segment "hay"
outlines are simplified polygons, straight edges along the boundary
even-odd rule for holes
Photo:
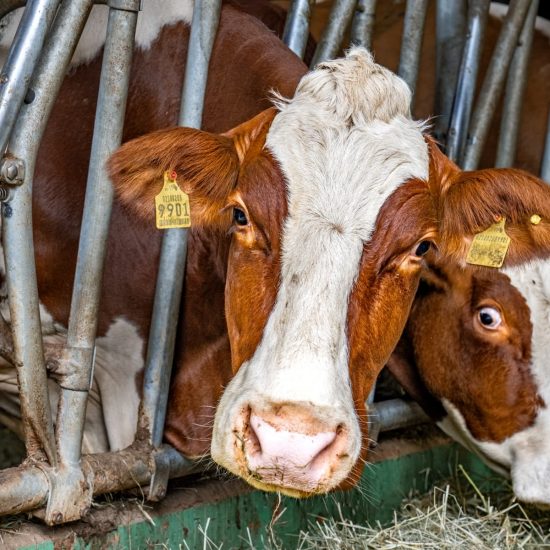
[[[459,483],[455,479],[440,487],[434,487],[428,494],[412,497],[404,501],[399,511],[394,512],[394,519],[388,527],[355,525],[343,518],[337,520],[331,519],[323,523],[312,524],[309,531],[300,533],[297,547],[301,550],[345,550],[374,549],[378,550],[409,549],[473,549],[478,550],[550,548],[550,514],[523,505],[514,500],[512,493],[508,490],[486,494],[475,485],[465,471],[461,469],[462,478]]]

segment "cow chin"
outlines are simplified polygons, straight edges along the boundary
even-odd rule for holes
[[[314,403],[310,400],[283,400],[275,398],[269,383],[260,389],[247,378],[244,365],[226,389],[219,404],[214,423],[211,453],[213,460],[254,487],[266,491],[275,491],[292,497],[301,498],[324,493],[336,488],[347,478],[359,456],[361,445],[361,435],[355,414],[340,406]]]

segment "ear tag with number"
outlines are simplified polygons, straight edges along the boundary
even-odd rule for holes
[[[164,174],[164,184],[162,190],[155,198],[156,226],[158,229],[183,228],[191,226],[189,196],[181,190],[177,182],[177,175],[175,171],[170,172],[166,171]]]
[[[492,225],[484,231],[475,235],[472,241],[465,261],[470,264],[498,268],[502,266],[511,240],[505,232],[505,217],[501,217],[498,222]]]

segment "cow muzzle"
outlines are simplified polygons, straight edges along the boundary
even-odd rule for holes
[[[345,422],[333,420],[339,416],[305,403],[295,404],[284,403],[258,408],[247,406],[242,408],[232,433],[234,440],[234,458],[236,469],[222,459],[213,458],[257,488],[264,490],[278,491],[291,496],[302,497],[325,492],[335,487],[346,478],[357,457],[358,451],[356,442]]]

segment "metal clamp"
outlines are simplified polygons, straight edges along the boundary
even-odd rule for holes
[[[62,348],[58,353],[49,353],[47,359],[47,367],[50,376],[55,379],[61,387],[70,390],[88,392],[91,386],[93,375],[93,367],[95,359],[95,345],[92,349],[88,348],[66,347]],[[85,367],[90,364],[93,366],[89,369]]]
[[[25,177],[25,164],[23,160],[18,158],[3,158],[0,164],[0,183],[11,186],[18,186],[22,184]]]
[[[142,11],[142,0],[108,0],[107,5],[111,8],[119,10],[137,12]]]
[[[166,494],[170,473],[170,461],[169,456],[166,451],[167,446],[165,445],[152,451],[151,458],[151,469],[152,473],[147,498],[150,501],[157,502],[163,499]]]

